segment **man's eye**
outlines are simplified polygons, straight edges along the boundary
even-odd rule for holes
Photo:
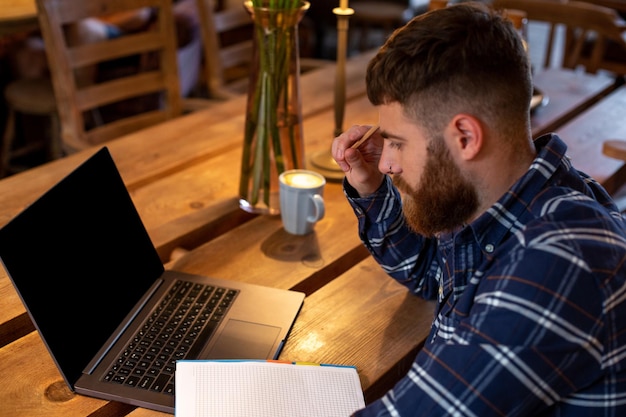
[[[393,149],[394,148],[400,150],[401,148],[401,144],[397,142],[391,141],[388,142],[389,147]]]

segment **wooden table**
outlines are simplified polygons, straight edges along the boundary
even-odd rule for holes
[[[5,35],[32,30],[38,28],[37,11],[35,0],[1,0],[0,5],[0,37]]]
[[[626,110],[626,86],[622,86],[576,118],[558,128],[558,132],[568,145],[568,155],[578,169],[585,171],[601,183],[612,194],[616,193],[626,181],[626,166],[622,161],[602,155],[602,141],[597,139],[617,139],[626,140],[626,123],[624,123],[624,117]]]
[[[378,398],[405,374],[429,331],[433,312],[433,304],[407,294],[406,290],[386,276],[365,250],[358,238],[356,219],[342,192],[340,182],[329,182],[325,190],[326,216],[309,236],[291,236],[283,230],[279,216],[255,216],[238,209],[237,190],[244,116],[245,97],[240,97],[210,110],[195,113],[109,143],[109,147],[142,218],[167,268],[303,291],[308,295],[280,359],[357,365],[367,401]],[[162,413],[73,394],[68,389],[28,317],[5,271],[0,270],[0,404],[2,416],[156,416]],[[537,76],[537,83],[552,101],[537,112],[533,121],[533,132],[540,132],[555,124],[563,125],[569,141],[581,138],[587,115],[602,110],[589,106],[612,90],[611,80],[592,77],[580,89],[567,83],[577,74],[553,72]],[[0,227],[96,150],[87,150],[0,181]],[[330,148],[334,127],[333,102],[334,70],[332,66],[306,74],[302,81],[306,151],[310,153]],[[346,125],[377,123],[378,115],[364,94],[364,73],[369,54],[349,60],[347,68],[347,90]],[[620,88],[617,114],[626,114],[625,91]],[[170,254],[176,246],[189,250],[182,256],[170,261]]]
[[[626,14],[626,0],[582,0],[584,1],[606,7],[614,9],[623,15]]]
[[[549,104],[535,112],[531,122],[534,137],[547,132],[556,131],[568,145],[568,155],[578,169],[585,172],[595,178],[611,193],[615,193],[626,180],[626,167],[623,162],[603,155],[602,150],[602,141],[608,139],[626,139],[626,126],[623,122],[623,113],[626,109],[626,86],[616,89],[612,79],[607,77],[594,77],[584,74],[556,69],[549,69],[535,75],[535,85],[548,96]]]

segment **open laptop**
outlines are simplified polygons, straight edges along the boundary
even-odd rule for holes
[[[303,303],[304,293],[165,270],[108,150],[105,146],[48,191],[0,230],[0,257],[30,316],[68,385],[77,393],[172,413],[174,409],[174,367],[177,359],[273,359],[277,357]],[[170,307],[170,303],[183,300],[185,307]],[[207,300],[208,308],[199,303]]]

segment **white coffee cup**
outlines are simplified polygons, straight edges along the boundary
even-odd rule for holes
[[[317,172],[301,169],[287,170],[279,175],[280,190],[280,206],[282,222],[286,231],[292,234],[299,235],[304,235],[312,232],[314,225],[325,216],[325,206],[323,198],[323,192],[326,181],[324,177]]]

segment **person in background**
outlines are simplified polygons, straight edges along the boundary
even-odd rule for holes
[[[196,6],[196,0],[174,0],[173,12],[175,20],[178,51],[179,76],[181,81],[181,95],[188,96],[197,83],[202,56],[202,50],[200,24]],[[85,19],[80,24],[71,26],[67,30],[68,42],[72,44],[92,43],[148,29],[154,19],[153,9],[145,7],[132,11]],[[44,43],[37,34],[30,34],[15,42],[11,49],[10,58],[15,78],[34,78],[47,76],[48,69]],[[83,70],[83,82],[90,82],[98,76],[96,67]]]
[[[430,333],[408,372],[386,395],[356,412],[354,416],[626,416],[626,224],[610,196],[596,181],[574,167],[566,155],[567,145],[554,133],[531,139],[529,104],[533,88],[529,61],[520,39],[509,21],[483,4],[465,2],[417,16],[391,36],[369,64],[366,77],[368,98],[378,108],[380,129],[358,148],[350,148],[369,128],[355,125],[333,140],[332,155],[345,174],[343,189],[358,219],[358,234],[367,248],[386,272],[416,295],[439,301]]]
[[[178,51],[177,55],[179,76],[181,85],[181,95],[188,96],[197,83],[202,56],[200,22],[196,6],[196,0],[174,0],[173,11],[175,22]],[[154,21],[154,11],[147,6],[133,11],[86,19],[74,27],[70,28],[68,35],[69,41],[77,44],[86,43],[92,43],[121,36],[127,33],[133,33],[147,30]],[[96,77],[92,70],[91,78]]]

